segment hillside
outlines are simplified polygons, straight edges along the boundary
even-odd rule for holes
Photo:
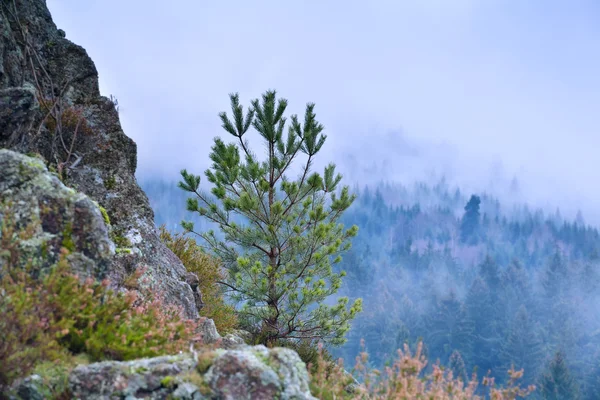
[[[382,184],[355,189],[358,199],[343,217],[345,225],[357,224],[360,229],[351,249],[339,266],[349,273],[342,288],[343,294],[364,299],[364,310],[353,324],[346,345],[332,350],[351,366],[363,338],[374,366],[389,362],[404,342],[414,346],[423,338],[429,359],[452,364],[459,354],[465,364],[467,375],[476,368],[481,374],[491,370],[493,375],[501,377],[511,364],[524,369],[526,383],[538,383],[558,350],[564,352],[570,372],[575,378],[585,398],[594,399],[600,389],[597,377],[600,373],[600,316],[597,311],[600,305],[600,236],[597,228],[586,226],[580,213],[575,221],[564,220],[558,210],[550,216],[525,204],[504,207],[500,199],[483,194],[473,220],[464,217],[465,207],[471,196],[442,182],[432,186],[420,182],[407,187],[399,184]],[[180,221],[192,217],[185,209],[185,194],[172,182],[142,182],[156,214],[156,223],[175,228]]]

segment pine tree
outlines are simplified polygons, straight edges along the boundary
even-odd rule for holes
[[[429,345],[432,356],[441,358],[445,363],[454,350],[458,350],[465,354],[470,354],[471,348],[473,329],[472,322],[468,319],[463,306],[456,296],[455,292],[451,291],[447,296],[439,300],[434,313],[428,318],[426,343]]]
[[[477,243],[478,239],[480,220],[480,205],[481,201],[479,196],[472,195],[469,201],[464,208],[465,212],[461,221],[460,232],[461,242],[466,243],[473,244]]]
[[[285,138],[287,99],[276,99],[276,91],[268,91],[259,99],[254,100],[245,115],[237,93],[230,95],[233,120],[224,112],[219,114],[224,130],[235,137],[235,143],[227,144],[220,138],[215,138],[211,153],[212,167],[204,172],[212,186],[211,195],[199,189],[200,177],[182,170],[181,188],[196,195],[188,199],[187,209],[217,224],[224,235],[224,240],[220,240],[213,231],[198,233],[190,222],[182,222],[183,229],[197,234],[205,240],[215,256],[221,260],[228,276],[221,284],[227,287],[245,324],[260,332],[264,344],[273,345],[280,340],[317,339],[336,345],[343,343],[351,321],[361,309],[360,298],[350,305],[347,297],[341,297],[334,306],[325,305],[325,300],[340,289],[344,272],[334,273],[332,266],[341,261],[341,253],[349,249],[349,239],[357,234],[357,226],[345,229],[338,219],[354,200],[347,186],[340,188],[341,175],[335,173],[335,167],[332,163],[325,167],[323,175],[310,171],[315,158],[325,142],[324,128],[316,119],[313,103],[306,106],[303,124],[295,114],[291,116]],[[262,138],[267,155],[265,161],[260,161],[250,148],[245,136],[251,126]],[[304,157],[298,179],[292,179],[289,175],[292,163]]]
[[[545,275],[543,277],[542,284],[548,297],[558,300],[564,293],[568,285],[568,270],[567,265],[562,258],[558,248],[552,258],[545,271]]]
[[[564,354],[559,350],[549,364],[546,370],[542,375],[539,382],[539,389],[542,399],[547,400],[575,400],[579,399],[579,389],[575,380],[572,376],[566,363]]]
[[[461,379],[464,383],[468,382],[468,378],[464,361],[459,351],[455,350],[451,355],[449,361],[448,368],[452,371],[454,379]]]
[[[488,287],[492,292],[496,292],[499,288],[501,283],[500,274],[498,266],[494,260],[491,256],[487,255],[484,261],[480,266],[479,274],[484,280]]]
[[[532,321],[529,314],[524,306],[521,306],[514,317],[512,322],[506,339],[502,343],[500,354],[500,359],[505,370],[509,370],[512,365],[517,370],[524,369],[524,378],[525,382],[529,382],[537,376],[538,370],[538,366],[543,356],[543,343],[539,335],[539,329]]]
[[[473,354],[466,358],[473,366],[477,366],[482,373],[484,374],[491,370],[496,375],[494,370],[499,364],[499,354],[500,343],[502,339],[502,331],[500,313],[502,306],[493,297],[488,286],[481,277],[477,277],[474,281],[467,295],[465,305],[468,319],[474,328],[473,339],[472,338]]]

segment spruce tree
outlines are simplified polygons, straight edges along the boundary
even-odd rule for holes
[[[563,259],[558,249],[557,248],[553,256],[544,272],[546,272],[542,278],[542,284],[548,297],[558,300],[563,295],[568,285],[568,277],[569,279],[568,267],[566,263]]]
[[[521,306],[514,317],[514,319],[510,325],[506,339],[501,343],[500,358],[504,369],[507,370],[512,366],[517,370],[524,369],[524,381],[528,383],[537,376],[539,364],[543,357],[543,342],[540,337],[539,332],[539,327],[532,321],[530,316],[525,307]]]
[[[191,222],[182,222],[183,228],[202,237],[227,271],[226,279],[219,283],[225,286],[239,310],[239,314],[245,324],[259,332],[264,344],[273,345],[282,340],[307,339],[321,340],[330,344],[343,344],[350,322],[361,309],[361,300],[357,299],[351,306],[347,297],[340,297],[334,305],[325,305],[326,299],[338,291],[345,273],[334,271],[333,266],[341,261],[341,254],[350,248],[349,239],[358,234],[356,225],[347,229],[338,221],[342,213],[349,208],[355,198],[346,186],[340,187],[341,175],[336,174],[333,163],[326,166],[322,175],[312,171],[311,166],[326,140],[322,125],[316,119],[313,103],[307,104],[303,123],[294,114],[287,120],[284,116],[288,103],[286,99],[276,99],[276,91],[266,91],[261,100],[255,99],[245,114],[237,93],[230,95],[232,114],[219,113],[223,129],[235,138],[229,145],[221,138],[215,138],[210,157],[212,165],[204,174],[212,186],[210,193],[199,189],[201,177],[182,170],[181,189],[195,194],[187,200],[187,209],[217,224],[224,235],[222,240],[212,231],[198,233]],[[247,134],[251,126],[259,133],[266,154],[262,162],[249,146]],[[297,161],[302,163],[297,179],[289,176],[291,166]]]
[[[472,195],[469,201],[464,208],[465,212],[461,220],[460,233],[460,238],[463,243],[475,244],[478,242],[478,238],[480,222],[480,205],[481,201],[480,196]]]
[[[560,351],[558,351],[547,367],[540,380],[539,387],[541,397],[545,400],[576,400],[580,398],[578,385],[570,372],[565,360],[564,354]]]
[[[487,285],[490,290],[495,295],[497,291],[500,287],[501,280],[500,276],[500,272],[497,264],[493,258],[489,255],[487,255],[484,260],[479,269],[479,275],[484,281]]]
[[[502,339],[502,330],[500,316],[501,305],[482,278],[479,275],[473,282],[465,300],[465,307],[468,319],[473,327],[473,336],[472,341],[473,353],[466,358],[471,365],[477,366],[482,373],[486,373],[491,370],[493,375],[497,375],[495,370],[499,364],[499,350]]]
[[[467,376],[465,364],[463,359],[459,351],[455,350],[451,355],[449,361],[448,368],[452,371],[454,379],[461,379],[464,383],[468,382],[468,378]]]
[[[426,342],[430,347],[432,355],[439,358],[444,362],[448,361],[449,357],[454,350],[458,350],[465,354],[470,354],[472,347],[473,324],[468,318],[463,306],[453,290],[446,297],[439,300],[433,314],[427,318],[427,338]]]

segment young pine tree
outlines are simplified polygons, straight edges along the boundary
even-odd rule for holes
[[[211,195],[199,189],[200,177],[183,170],[181,188],[196,195],[188,199],[187,208],[216,223],[224,235],[224,240],[219,240],[213,232],[197,233],[190,222],[182,222],[183,229],[201,236],[224,265],[228,275],[221,283],[227,287],[235,303],[240,306],[239,314],[243,321],[259,330],[264,343],[271,346],[281,340],[314,339],[335,345],[343,343],[351,321],[362,308],[360,298],[350,305],[348,298],[342,297],[333,306],[326,305],[325,300],[340,288],[345,271],[335,272],[332,265],[341,262],[341,253],[349,249],[349,239],[357,234],[357,226],[346,229],[338,220],[355,199],[346,186],[340,188],[341,175],[335,173],[335,166],[329,163],[322,174],[310,171],[313,161],[325,142],[324,128],[316,119],[313,103],[307,104],[303,123],[293,114],[288,125],[284,114],[288,104],[286,99],[276,99],[276,91],[269,91],[262,95],[262,101],[254,100],[245,115],[237,94],[231,94],[232,120],[224,111],[220,116],[224,130],[235,137],[236,143],[228,144],[216,137],[210,156],[213,164],[204,174],[212,185]],[[259,133],[267,157],[262,162],[250,148],[246,136],[251,126]],[[299,175],[295,180],[289,176],[291,164],[304,158]]]

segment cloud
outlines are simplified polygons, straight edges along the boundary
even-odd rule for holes
[[[125,132],[138,143],[140,175],[175,176],[181,167],[204,170],[213,136],[222,134],[216,113],[228,109],[227,93],[239,91],[244,102],[273,87],[290,100],[291,110],[300,114],[306,102],[313,101],[330,137],[325,153],[356,174],[378,164],[389,178],[406,180],[448,172],[474,187],[489,187],[491,168],[500,161],[507,182],[516,174],[533,202],[548,202],[591,214],[600,200],[598,181],[600,138],[600,52],[599,6],[597,2],[516,2],[463,0],[450,2],[440,0],[408,1],[248,2],[147,1],[47,0],[57,24],[67,32],[67,37],[85,47],[98,66],[102,92],[118,96]]]

